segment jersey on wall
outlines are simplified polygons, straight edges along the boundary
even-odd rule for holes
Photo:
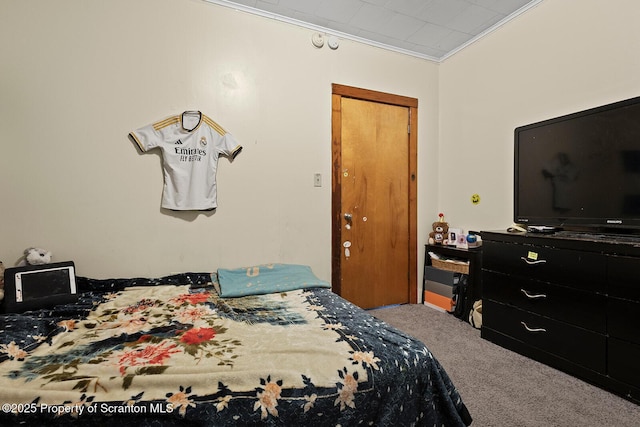
[[[172,116],[134,131],[129,134],[143,152],[159,147],[162,151],[164,179],[162,207],[173,210],[211,210],[217,207],[216,171],[219,156],[223,155],[232,159],[243,149],[233,137],[211,119],[199,111],[186,111],[182,114]]]

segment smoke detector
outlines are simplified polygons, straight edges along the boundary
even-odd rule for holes
[[[324,42],[324,38],[323,34],[319,33],[315,33],[312,37],[312,43],[316,48],[320,48],[323,47],[325,40]]]

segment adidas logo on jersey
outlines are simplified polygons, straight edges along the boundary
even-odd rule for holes
[[[173,144],[176,145],[181,145],[183,144],[181,140],[180,139],[178,140]]]

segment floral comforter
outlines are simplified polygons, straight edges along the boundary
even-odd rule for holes
[[[319,425],[430,425],[466,425],[472,421],[452,382],[424,344],[400,332],[325,289],[303,289],[280,293],[223,299],[209,283],[209,274],[194,273],[158,279],[104,280],[77,278],[82,293],[78,302],[44,310],[0,316],[0,426],[25,423],[29,425],[81,425],[115,423],[122,425]]]

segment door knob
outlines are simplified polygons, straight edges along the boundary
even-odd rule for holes
[[[348,213],[346,213],[345,212],[344,217],[347,223],[346,226],[347,229],[350,229],[352,224],[352,214]]]

